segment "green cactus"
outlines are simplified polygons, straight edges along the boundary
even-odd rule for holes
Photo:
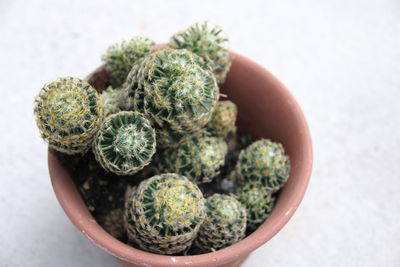
[[[113,89],[110,85],[108,88],[101,93],[100,98],[104,111],[104,117],[117,113],[122,110],[122,108],[126,99],[126,96],[125,91],[120,89],[121,88]]]
[[[251,182],[238,189],[238,196],[239,200],[243,205],[246,209],[247,217],[247,229],[251,231],[254,230],[267,219],[271,212],[275,201],[275,197],[273,197],[271,192],[266,188],[255,182]]]
[[[37,125],[41,133],[42,138],[53,148],[58,151],[70,154],[84,153],[89,149],[96,133],[100,127],[103,117],[103,112],[97,92],[86,82],[77,78],[65,77],[44,85],[39,94],[35,100],[34,111]]]
[[[130,73],[124,86],[128,96],[134,97],[134,108],[147,116],[156,130],[158,145],[164,147],[173,146],[184,141],[194,135],[199,135],[202,131],[205,124],[209,121],[214,110],[219,96],[219,90],[214,76],[210,70],[206,65],[202,65],[201,59],[192,53],[185,50],[164,49],[153,53],[142,59],[139,64],[135,64]]]
[[[155,151],[155,131],[150,125],[147,119],[137,112],[127,111],[121,111],[121,112],[111,115],[106,118],[100,131],[99,131],[93,144],[93,151],[97,160],[103,168],[118,175],[131,175],[137,172],[150,163],[151,158]]]
[[[223,166],[225,161],[225,157],[227,153],[227,146],[223,139],[212,137],[203,136],[198,138],[193,138],[175,148],[170,148],[163,151],[157,157],[158,169],[162,172],[175,172],[185,176],[195,183],[201,183],[210,182],[219,172],[219,168]]]
[[[197,237],[194,242],[194,245],[204,253],[213,251],[224,248],[238,242],[244,237],[246,228],[246,210],[242,205],[235,197],[221,194],[215,194],[207,198],[206,205],[206,218],[199,231]]]
[[[267,139],[262,139],[254,142],[245,149],[240,152],[238,161],[235,168],[235,172],[236,178],[239,184],[243,185],[251,181],[258,181],[270,191],[277,191],[285,184],[289,176],[290,166],[289,157],[285,155],[285,152],[282,144],[271,141]]]
[[[125,216],[125,223],[129,239],[131,241],[144,250],[150,252],[169,255],[185,251],[190,247],[205,217],[205,200],[199,188],[185,177],[177,174],[168,173],[152,177],[140,183],[138,187],[127,200]]]
[[[220,35],[223,35],[223,30],[218,26],[209,27],[207,21],[202,23],[195,23],[187,29],[178,33],[171,37],[169,45],[171,48],[180,49],[186,49],[196,54],[204,59],[212,68],[218,82],[223,83],[230,68],[232,61],[229,55],[228,49],[224,46],[228,41],[228,39]]]
[[[140,58],[152,52],[152,47],[155,43],[151,40],[145,37],[137,36],[128,41],[123,41],[112,45],[107,48],[106,52],[102,55],[102,59],[106,64],[106,70],[109,75],[111,82],[114,86],[118,86],[122,84],[125,80],[134,63]]]
[[[236,105],[232,102],[228,100],[229,101],[220,101],[218,102],[215,110],[212,115],[210,122],[206,125],[207,131],[211,133],[214,136],[224,138],[231,132],[235,132],[236,128],[235,126],[237,114],[237,109]]]

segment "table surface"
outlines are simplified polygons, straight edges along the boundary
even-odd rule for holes
[[[232,49],[256,61],[270,70],[290,89],[302,107],[310,125],[314,145],[315,161],[311,182],[302,204],[292,219],[277,236],[252,254],[243,266],[400,266],[400,196],[398,192],[400,187],[400,1],[317,1],[155,1],[21,1],[1,0],[0,5],[0,65],[2,102],[0,106],[1,126],[0,136],[3,147],[0,151],[0,214],[0,266],[118,266],[111,256],[94,245],[74,228],[61,209],[53,193],[48,175],[46,158],[47,146],[39,137],[32,112],[33,99],[43,84],[62,76],[83,77],[101,63],[100,55],[109,44],[138,35],[148,36],[158,42],[166,42],[171,34],[197,21],[206,20],[223,26],[231,40],[230,45]]]

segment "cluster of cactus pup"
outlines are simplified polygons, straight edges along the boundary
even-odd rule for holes
[[[146,251],[166,255],[207,253],[235,244],[265,221],[272,211],[276,193],[288,180],[290,169],[290,163],[282,145],[267,139],[256,140],[247,146],[232,148],[228,143],[232,140],[238,140],[236,121],[238,109],[235,103],[221,99],[219,87],[225,80],[233,61],[225,44],[228,40],[219,26],[211,26],[206,22],[201,22],[173,35],[165,47],[156,47],[155,42],[146,37],[137,37],[109,46],[101,58],[104,62],[108,88],[100,93],[87,82],[78,78],[64,77],[44,85],[34,102],[34,112],[39,130],[43,139],[61,155],[74,155],[79,159],[91,152],[95,160],[90,164],[117,179],[133,181],[127,188],[124,201],[124,206],[110,212],[105,222],[108,228],[124,230],[129,244]],[[206,193],[204,189],[223,180],[229,180],[237,185],[237,191]],[[237,155],[236,163],[229,167],[226,160],[231,155]],[[90,184],[97,179],[91,175]]]

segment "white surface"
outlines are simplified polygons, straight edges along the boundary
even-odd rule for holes
[[[33,98],[44,83],[65,75],[83,77],[100,64],[100,55],[109,44],[136,35],[148,36],[159,42],[165,42],[170,35],[194,22],[207,19],[224,27],[231,40],[232,49],[255,60],[269,69],[287,85],[300,103],[310,124],[314,144],[315,164],[310,186],[303,203],[288,225],[275,237],[251,256],[244,266],[400,266],[400,151],[400,4],[399,0],[387,1],[249,1],[164,1],[108,1],[13,1],[1,0],[0,5],[0,53],[1,101],[0,108],[1,124],[0,138],[2,145],[0,152],[0,266],[117,266],[112,257],[95,246],[74,228],[61,209],[52,191],[47,172],[46,145],[39,138],[32,113]]]

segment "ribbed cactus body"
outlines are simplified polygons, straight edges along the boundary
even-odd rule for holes
[[[271,212],[276,198],[272,196],[272,192],[263,186],[258,183],[254,182],[245,185],[238,190],[238,196],[239,200],[243,205],[246,209],[247,217],[247,230],[254,230],[267,219]]]
[[[228,100],[229,101],[219,101],[214,112],[213,111],[212,117],[208,124],[206,125],[207,131],[211,133],[214,136],[224,138],[231,132],[234,132],[236,129],[235,125],[237,116],[237,109],[236,105],[232,102]]]
[[[109,75],[110,80],[113,86],[118,86],[122,84],[125,80],[134,63],[142,57],[152,52],[151,48],[155,43],[151,40],[145,37],[135,37],[128,41],[123,41],[112,45],[107,48],[106,52],[102,55],[102,59],[106,64],[106,70]]]
[[[183,50],[164,49],[153,53],[145,57],[137,64],[133,67],[124,86],[130,96],[134,98],[134,109],[146,115],[149,119],[156,130],[158,144],[164,147],[173,146],[187,139],[191,136],[200,134],[205,124],[209,121],[214,110],[219,96],[219,90],[214,76],[208,67],[204,65],[199,57],[190,52]]]
[[[127,111],[121,111],[121,112],[108,116],[105,120],[100,131],[99,131],[93,144],[93,151],[96,157],[97,161],[101,164],[103,168],[118,175],[132,175],[150,163],[151,158],[155,151],[156,142],[154,129],[150,125],[147,119],[141,114],[137,112]]]
[[[154,176],[142,182],[127,200],[125,222],[129,239],[144,250],[155,253],[164,254],[173,254],[181,252],[189,248],[199,229],[205,217],[205,201],[201,192],[195,184],[189,181],[186,177],[176,174],[161,174],[163,175]]]
[[[238,242],[244,237],[246,228],[246,210],[242,205],[235,197],[221,194],[215,194],[207,198],[206,205],[206,218],[200,229],[194,244],[199,249],[204,253],[213,251],[224,248]]]
[[[229,55],[229,53],[225,45],[228,41],[227,37],[223,37],[223,30],[218,26],[214,26],[210,27],[207,22],[193,24],[187,29],[177,33],[171,39],[169,45],[171,48],[182,49],[186,49],[198,55],[199,56],[212,67],[214,73],[219,83],[223,83],[230,68],[232,61]]]
[[[187,177],[193,182],[198,183],[211,182],[212,178],[218,175],[220,167],[224,166],[225,158],[227,151],[227,145],[223,139],[213,137],[201,136],[203,137],[193,138],[175,148],[170,148],[165,150],[157,156],[158,169],[162,172],[173,172],[178,173]]]
[[[235,173],[238,183],[243,185],[249,182],[254,181],[259,182],[269,190],[272,191],[277,191],[285,184],[289,176],[290,166],[289,157],[285,153],[283,146],[279,143],[273,142],[267,139],[262,139],[257,141],[256,141],[240,152],[239,159],[235,168]]]
[[[56,150],[69,154],[85,153],[90,147],[93,139],[101,124],[103,117],[103,112],[97,92],[86,82],[77,78],[65,77],[44,85],[35,101],[34,110],[37,125],[41,133],[42,138],[49,143],[50,146]]]

